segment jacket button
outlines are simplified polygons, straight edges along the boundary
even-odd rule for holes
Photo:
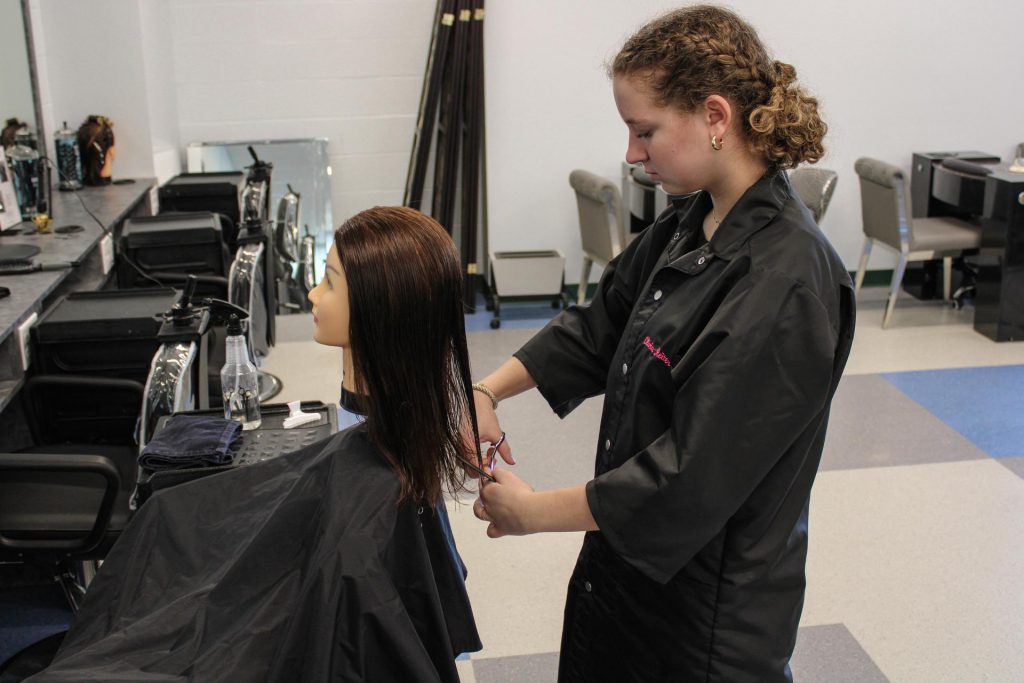
[[[680,237],[680,232],[676,232],[673,236],[672,240],[678,240]]]
[[[662,296],[662,290],[658,290],[654,293],[653,297],[655,301],[659,300]]]
[[[706,259],[706,258],[702,256],[697,260],[698,265],[702,265],[705,263]]]
[[[610,450],[612,445],[610,439],[606,439],[605,444],[605,448],[606,450]]]
[[[593,592],[592,591],[592,585],[589,581],[585,581],[587,582],[584,582],[584,587],[587,593]]]
[[[622,372],[625,376],[628,372],[628,366],[625,362],[622,367]]]

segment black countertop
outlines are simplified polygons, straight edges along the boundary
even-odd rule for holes
[[[83,188],[76,193],[53,191],[53,223],[50,233],[29,235],[7,232],[0,234],[0,247],[19,244],[35,245],[41,252],[32,259],[39,264],[73,263],[75,267],[17,275],[0,276],[0,285],[12,290],[10,296],[0,299],[0,411],[4,408],[21,383],[20,354],[15,339],[9,339],[18,325],[34,313],[38,313],[46,299],[69,278],[80,276],[78,265],[88,258],[94,259],[93,252],[104,236],[104,230],[89,214],[90,210],[107,230],[111,231],[139,205],[156,184],[155,179],[146,178],[133,183]],[[71,234],[58,234],[52,230],[67,225],[80,225],[84,230]],[[31,227],[31,223],[21,223],[22,230]]]

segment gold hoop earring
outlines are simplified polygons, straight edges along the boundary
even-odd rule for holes
[[[711,138],[711,145],[713,149],[717,151],[722,149],[722,144],[724,143],[724,139],[720,142],[714,134]]]

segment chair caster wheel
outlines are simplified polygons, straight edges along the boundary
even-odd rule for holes
[[[499,319],[495,318],[490,321],[490,325],[491,329],[498,329],[500,326],[501,322]]]

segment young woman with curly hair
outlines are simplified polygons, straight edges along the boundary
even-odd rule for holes
[[[595,477],[583,485],[538,493],[508,470],[496,469],[496,483],[485,484],[474,509],[493,536],[554,531],[587,531],[568,591],[559,670],[560,681],[787,681],[804,594],[809,495],[823,448],[829,406],[850,349],[854,324],[854,296],[847,270],[793,190],[784,170],[821,158],[826,127],[814,98],[797,83],[795,68],[771,58],[752,27],[729,10],[695,5],[660,16],[630,37],[609,67],[616,106],[629,131],[626,161],[639,164],[672,196],[672,205],[605,270],[591,305],[565,311],[480,384],[475,397],[481,440],[495,442],[502,433],[494,410],[498,401],[536,386],[560,417],[589,397],[603,393],[604,408],[596,445]],[[498,452],[513,464],[507,441]]]

